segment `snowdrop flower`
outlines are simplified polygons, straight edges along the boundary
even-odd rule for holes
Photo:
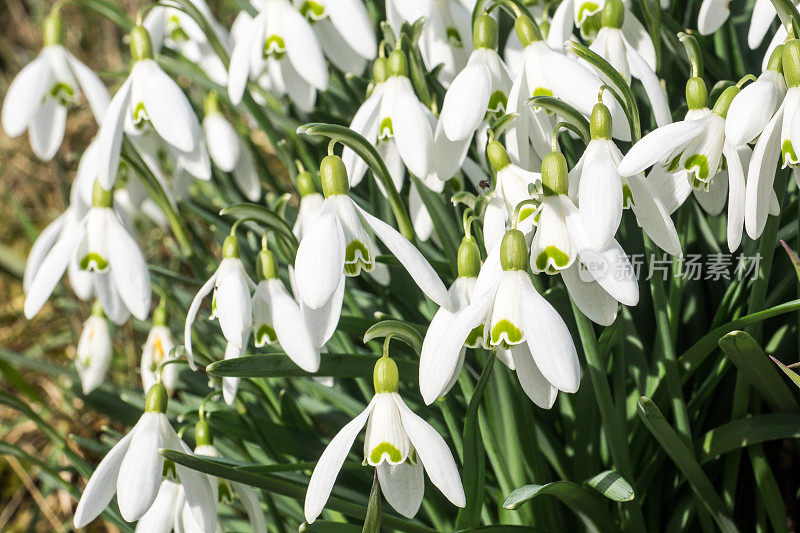
[[[511,78],[508,69],[496,51],[498,38],[497,22],[487,14],[482,14],[476,19],[474,35],[474,49],[465,68],[456,76],[446,93],[440,118],[445,133],[450,140],[457,141],[471,137],[485,119],[493,114],[504,114],[506,105],[507,96],[511,86]]]
[[[572,39],[573,28],[577,26],[580,30],[581,36],[586,40],[591,40],[599,29],[601,14],[605,5],[605,0],[565,0],[559,4],[550,21],[547,43],[556,50],[563,50],[566,42]],[[631,11],[627,2],[623,2],[625,10],[621,30],[626,39],[654,71],[656,67],[656,57],[655,48],[647,30]]]
[[[449,333],[454,324],[458,312],[471,303],[478,276],[481,270],[480,252],[475,239],[470,235],[463,238],[458,251],[458,276],[451,286],[449,292],[455,307],[454,312],[443,307],[438,310],[431,322],[422,347],[419,372],[422,395],[427,404],[446,394],[455,383],[462,368],[467,347],[474,348],[481,346],[490,348],[484,332],[484,323],[479,324],[469,332],[458,354],[457,362],[451,369],[450,379],[441,390],[437,388],[422,387],[422,383],[430,384],[423,377],[432,372],[440,372],[439,360],[441,354],[437,351],[432,351],[431,347],[437,348],[441,340],[436,336]]]
[[[376,57],[377,47],[374,30],[365,5],[357,0],[294,0],[294,4],[311,23],[322,49],[333,65],[344,73],[359,74],[363,72],[368,62]]]
[[[591,139],[584,153],[569,175],[569,196],[577,202],[581,219],[590,245],[596,249],[604,249],[609,245],[619,226],[623,209],[630,208],[635,214],[638,224],[657,245],[672,255],[681,256],[681,248],[676,229],[664,204],[641,173],[626,177],[621,177],[618,168],[623,157],[619,149],[611,139],[611,116],[605,105],[598,103],[592,113],[590,121]]]
[[[297,181],[297,186],[300,198],[300,203],[297,218],[293,227],[293,233],[299,242],[307,232],[322,210],[324,199],[323,195],[317,192],[312,174],[305,170],[298,172]]]
[[[717,31],[727,20],[730,14],[729,4],[731,0],[703,0],[698,14],[697,27],[699,32],[703,35],[709,35]]]
[[[632,76],[640,80],[643,85],[657,124],[661,126],[671,123],[672,119],[666,96],[653,67],[649,64],[629,42],[622,31],[625,16],[634,16],[626,12],[621,0],[605,0],[602,12],[602,26],[591,45],[590,49],[605,59],[622,75],[630,86]]]
[[[591,320],[602,325],[610,325],[616,318],[619,303],[630,306],[637,305],[639,296],[638,286],[630,261],[618,242],[612,236],[603,247],[587,233],[584,218],[568,195],[568,177],[566,160],[560,152],[554,151],[544,158],[542,165],[542,187],[545,193],[538,216],[537,228],[531,243],[530,266],[534,273],[560,274],[575,304]],[[619,192],[619,183],[616,188]]]
[[[356,276],[363,270],[368,272],[374,269],[377,246],[367,230],[372,231],[398,259],[425,294],[441,306],[451,307],[451,299],[445,287],[434,270],[412,243],[386,223],[364,211],[349,196],[349,186],[347,172],[341,158],[330,154],[321,161],[320,174],[325,198],[321,212],[299,244],[295,264],[295,275],[299,298],[307,306],[313,309],[320,309],[329,304],[343,288],[345,276]]]
[[[144,413],[130,432],[113,447],[99,465],[85,487],[74,516],[74,527],[83,528],[98,516],[110,503],[115,493],[122,517],[130,522],[140,519],[150,508],[155,501],[162,483],[165,461],[160,449],[171,449],[191,454],[191,450],[176,434],[165,414],[167,405],[167,392],[160,383],[156,383],[147,393]],[[216,520],[216,506],[211,487],[206,476],[181,465],[171,464],[175,470],[177,479],[182,485],[195,518],[205,531],[212,531]]]
[[[159,66],[153,58],[151,40],[144,26],[135,26],[131,32],[131,49],[133,64],[129,76],[114,96],[102,121],[98,135],[98,149],[97,176],[102,186],[110,189],[116,177],[124,133],[133,138],[149,133],[155,133],[174,153],[181,167],[187,169],[198,179],[210,180],[210,164],[200,125],[188,100],[180,88]]]
[[[773,66],[781,65],[788,89],[783,100],[758,137],[748,169],[748,178],[745,195],[745,227],[749,236],[754,239],[761,236],[769,214],[780,214],[780,209],[774,189],[774,182],[777,159],[782,168],[790,167],[794,169],[800,166],[800,160],[797,155],[796,147],[800,145],[800,112],[798,112],[800,101],[800,41],[791,39],[783,46],[783,50],[777,49],[770,61]],[[759,101],[751,100],[750,104],[762,108],[769,105],[769,100]],[[778,53],[782,54],[780,62],[775,57]],[[756,83],[742,90],[741,95]]]
[[[61,233],[30,281],[24,307],[26,317],[31,318],[39,311],[51,294],[70,262],[76,262],[81,271],[90,271],[95,294],[102,304],[104,311],[111,317],[126,317],[128,312],[143,321],[149,312],[151,295],[150,279],[146,264],[139,247],[123,225],[113,205],[111,191],[105,190],[97,181],[94,186],[93,205],[69,234]]]
[[[84,324],[84,327],[78,342],[75,364],[82,386],[83,394],[87,395],[91,392],[105,380],[112,354],[112,343],[108,324],[99,302],[95,302],[91,315]]]
[[[577,391],[580,379],[580,368],[575,347],[565,323],[551,305],[536,291],[526,270],[527,260],[527,246],[525,237],[519,229],[512,229],[505,234],[500,244],[491,251],[472,290],[472,301],[449,320],[432,322],[425,337],[421,359],[428,371],[420,373],[420,389],[427,404],[443,394],[457,370],[460,350],[475,328],[483,324],[487,345],[511,352],[512,365],[523,389],[535,404],[543,408],[551,408],[559,390],[572,393]]]
[[[98,77],[63,46],[62,20],[56,7],[44,20],[44,47],[36,59],[20,71],[9,86],[2,108],[2,126],[9,137],[16,137],[28,130],[32,151],[42,160],[51,160],[63,140],[68,107],[74,104],[84,94],[97,121],[101,123],[109,103],[108,91]]]
[[[619,172],[623,177],[632,176],[653,165],[657,166],[649,179],[668,208],[681,205],[693,189],[709,190],[722,165],[723,157],[727,166],[728,192],[728,207],[727,240],[730,251],[736,250],[740,244],[744,222],[745,178],[741,157],[737,150],[725,135],[727,113],[733,99],[740,91],[738,86],[729,87],[720,96],[710,112],[706,107],[707,93],[703,80],[694,76],[687,84],[687,99],[690,110],[685,120],[661,127],[649,133],[633,146],[620,163]]]
[[[490,251],[499,243],[505,234],[507,228],[513,221],[518,206],[524,202],[529,202],[519,210],[517,222],[520,230],[527,234],[532,230],[537,209],[531,202],[533,197],[531,191],[541,195],[541,177],[539,173],[527,171],[512,163],[505,148],[497,141],[491,141],[487,147],[487,152],[490,163],[496,172],[496,182],[492,198],[488,202],[485,209],[483,230],[485,248]]]
[[[247,199],[254,202],[260,198],[260,185],[253,157],[247,144],[240,136],[222,113],[219,106],[218,97],[215,92],[211,92],[206,98],[204,105],[205,115],[202,126],[211,159],[218,168],[225,172],[231,172],[237,185]]]
[[[141,362],[141,373],[143,390],[149,390],[158,380],[158,369],[161,364],[170,359],[176,358],[171,353],[176,344],[167,323],[167,313],[165,303],[163,299],[153,313],[153,325],[144,344]],[[176,364],[171,364],[161,367],[161,382],[171,397],[178,385],[178,369]]]
[[[423,467],[431,481],[455,506],[464,507],[466,502],[462,484],[454,458],[443,438],[425,421],[410,410],[398,393],[399,374],[395,362],[385,355],[375,364],[374,375],[375,395],[365,410],[350,422],[332,439],[320,458],[311,476],[305,500],[305,517],[308,523],[313,523],[321,512],[330,495],[333,485],[353,443],[365,424],[364,464],[376,467],[378,480],[384,497],[397,512],[409,518],[415,516],[421,504],[424,493]]]
[[[304,370],[313,374],[320,368],[320,354],[313,340],[317,335],[325,336],[327,331],[319,331],[315,324],[307,324],[296,301],[290,295],[277,275],[277,266],[273,253],[266,248],[265,240],[257,259],[257,268],[259,279],[252,300],[252,308],[254,315],[253,329],[256,347],[278,342],[291,360]]]
[[[588,117],[590,115],[604,82],[590,68],[573,57],[555,51],[543,41],[538,26],[526,15],[518,16],[515,23],[516,34],[523,46],[523,61],[519,78],[524,78],[525,90],[520,90],[522,99],[540,95],[553,96],[560,98]],[[603,103],[612,111],[614,137],[621,140],[630,140],[630,133],[623,110],[611,95],[603,93]]]
[[[158,51],[163,46],[181,53],[185,58],[199,66],[213,82],[222,85],[226,84],[227,72],[223,63],[210,44],[207,37],[198,24],[190,15],[183,10],[165,6],[157,5],[150,9],[143,23],[151,37],[154,49]],[[194,7],[201,13],[221,44],[225,47],[229,40],[226,30],[217,22],[208,6],[204,0],[190,0]]]
[[[328,73],[319,42],[309,22],[286,0],[267,0],[258,14],[251,20],[241,25],[241,34],[236,40],[231,57],[228,75],[228,92],[231,100],[236,106],[241,101],[248,79],[257,79],[266,74],[269,80],[271,89],[278,94],[287,94],[294,104],[304,112],[312,111],[317,92],[326,90],[328,82]]]
[[[239,241],[232,232],[223,242],[222,251],[222,260],[214,273],[200,289],[193,300],[187,313],[184,334],[184,341],[190,367],[196,369],[193,356],[191,330],[203,299],[213,290],[211,319],[217,318],[224,337],[227,341],[226,359],[240,356],[246,345],[246,341],[253,323],[251,291],[256,286],[246,273],[240,257]],[[223,383],[229,380],[238,382],[237,378],[224,378]]]

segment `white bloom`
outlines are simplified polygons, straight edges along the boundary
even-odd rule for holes
[[[709,35],[717,31],[727,20],[730,14],[729,4],[731,0],[703,0],[698,15],[697,27],[699,32],[703,35]]]
[[[552,406],[559,390],[570,393],[577,391],[580,379],[580,368],[575,347],[565,323],[557,312],[535,289],[525,269],[527,259],[525,238],[520,230],[510,230],[504,237],[502,242],[491,251],[472,290],[471,302],[448,320],[433,321],[429,328],[423,345],[420,370],[420,388],[426,403],[430,403],[446,391],[458,367],[462,346],[476,327],[483,326],[487,345],[511,351],[513,367],[523,389],[535,404],[545,409]]]
[[[246,272],[239,256],[239,248],[238,239],[233,235],[228,235],[223,244],[223,258],[215,272],[200,289],[193,300],[187,313],[184,334],[184,341],[189,363],[192,369],[196,369],[194,362],[192,347],[191,330],[203,299],[213,290],[211,319],[217,318],[224,337],[229,342],[225,353],[226,359],[241,355],[241,351],[246,347],[246,340],[253,323],[251,292],[255,285]]]
[[[385,373],[393,375],[388,379],[376,379],[376,394],[365,410],[344,427],[331,441],[320,458],[311,476],[305,500],[305,516],[308,523],[313,523],[320,514],[328,499],[337,476],[356,438],[366,423],[367,427],[364,448],[364,463],[377,468],[378,480],[384,497],[395,510],[404,516],[411,518],[416,515],[424,494],[423,467],[431,481],[455,506],[464,507],[466,502],[462,484],[454,459],[443,438],[426,422],[410,410],[397,392],[397,367],[391,359],[383,357],[376,364],[375,374],[379,375],[379,366],[391,367]]]
[[[28,287],[24,309],[26,317],[31,318],[39,311],[51,294],[67,267],[73,262],[83,271],[90,271],[95,294],[107,315],[117,322],[129,312],[143,321],[149,312],[151,294],[150,279],[146,264],[138,245],[125,228],[112,205],[111,194],[95,184],[94,205],[69,233],[62,232],[42,260]]]
[[[773,53],[776,57],[772,67],[765,70],[756,81],[748,85],[734,97],[729,109],[725,123],[725,133],[728,140],[735,146],[739,146],[753,142],[763,131],[782,103],[787,91],[787,85],[777,63],[782,53],[782,46]]]
[[[142,388],[147,391],[158,379],[156,372],[159,365],[169,359],[173,359],[170,353],[176,345],[170,330],[166,325],[164,320],[159,320],[159,315],[165,313],[164,309],[159,306],[155,311],[153,320],[154,324],[149,333],[143,348],[141,363]],[[178,385],[178,367],[174,363],[162,367],[161,381],[171,397]]]
[[[322,49],[333,65],[343,72],[358,74],[364,71],[368,60],[373,60],[377,52],[377,44],[374,30],[365,5],[357,0],[294,0],[294,4],[311,23]]]
[[[112,343],[108,323],[100,309],[96,309],[86,321],[78,343],[75,364],[82,385],[83,393],[87,395],[105,380],[112,355]]]
[[[51,14],[45,21],[45,46],[35,60],[22,69],[8,87],[2,110],[2,126],[9,137],[16,137],[28,130],[32,150],[41,160],[50,160],[55,154],[63,139],[67,112],[67,108],[77,102],[82,92],[86,97],[97,122],[101,123],[109,103],[109,95],[101,80],[87,67],[61,45],[61,16]]]
[[[298,248],[295,264],[295,278],[299,297],[305,305],[313,309],[319,309],[328,304],[343,287],[345,275],[356,276],[361,270],[370,271],[374,269],[377,248],[367,229],[371,230],[399,260],[425,294],[440,305],[447,307],[451,306],[450,298],[445,287],[434,270],[412,243],[386,223],[374,217],[356,205],[348,195],[349,188],[347,174],[341,159],[336,156],[328,156],[322,161],[320,173],[326,198],[320,214],[302,240]]]
[[[307,112],[313,108],[317,90],[324,91],[328,83],[328,73],[319,42],[309,22],[286,0],[267,0],[253,19],[239,24],[239,35],[235,37],[235,43],[231,57],[228,75],[228,94],[235,105],[241,101],[248,79],[256,80],[266,75],[270,82],[270,86],[278,95],[287,94],[300,109]]]
[[[130,523],[142,518],[155,501],[162,483],[165,458],[159,453],[163,449],[171,449],[191,454],[191,450],[176,434],[165,414],[167,399],[166,391],[160,384],[156,384],[148,391],[145,412],[131,431],[112,448],[98,466],[85,487],[74,516],[74,527],[82,528],[97,517],[110,504],[115,492],[122,517]],[[216,508],[211,487],[206,476],[183,466],[175,464],[176,474],[186,492],[186,497],[192,508],[195,517],[205,531],[213,531],[213,526],[216,522]]]
[[[131,47],[134,59],[130,74],[113,98],[104,116],[98,135],[98,148],[97,177],[104,188],[110,189],[116,177],[119,164],[123,135],[135,137],[154,132],[173,152],[183,168],[191,169],[191,173],[200,179],[210,179],[210,163],[199,122],[187,98],[179,87],[159,66],[152,58],[149,37],[144,27],[138,26],[131,31]]]
[[[224,172],[231,172],[237,185],[248,200],[255,202],[260,198],[260,184],[253,156],[248,146],[221,112],[218,105],[216,93],[211,93],[206,100],[206,114],[203,120],[202,125],[209,154],[214,164]]]

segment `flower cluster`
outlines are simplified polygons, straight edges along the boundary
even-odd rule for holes
[[[437,402],[460,380],[468,347],[497,358],[515,374],[524,393],[540,408],[551,409],[560,393],[576,393],[581,383],[581,362],[568,323],[546,288],[563,285],[577,310],[600,327],[614,324],[622,306],[637,306],[640,288],[629,255],[618,239],[626,209],[641,231],[638,238],[680,260],[684,252],[672,215],[693,195],[710,217],[724,216],[728,248],[735,253],[746,235],[756,240],[781,206],[774,186],[777,168],[800,166],[800,39],[781,25],[764,57],[764,73],[725,83],[709,93],[695,37],[681,33],[692,73],[685,83],[685,102],[670,101],[657,73],[657,53],[649,32],[623,0],[562,0],[553,11],[508,0],[491,3],[466,0],[386,0],[381,34],[374,14],[360,0],[255,0],[226,29],[202,0],[169,0],[140,13],[130,32],[130,69],[111,99],[104,82],[65,48],[59,2],[44,22],[44,46],[39,56],[17,75],[4,98],[1,127],[12,137],[27,131],[34,154],[52,160],[63,140],[66,116],[84,97],[100,127],[82,155],[67,210],[44,230],[31,251],[25,272],[25,314],[30,319],[45,305],[65,272],[77,297],[96,301],[79,341],[75,363],[85,395],[104,383],[114,350],[109,324],[153,318],[140,363],[146,410],[135,427],[111,449],[89,480],[74,516],[78,528],[99,516],[116,493],[121,516],[146,531],[218,530],[217,504],[239,498],[256,530],[267,530],[258,497],[246,485],[226,483],[163,458],[163,448],[193,454],[167,419],[167,399],[182,388],[177,367],[184,349],[190,370],[199,371],[197,361],[232,360],[270,344],[306,374],[332,375],[324,360],[332,339],[343,333],[343,309],[366,316],[363,292],[404,291],[415,313],[427,320],[420,350],[418,387],[425,404]],[[467,504],[455,458],[440,434],[405,403],[397,365],[385,352],[374,367],[374,398],[330,442],[311,474],[303,513],[310,524],[322,513],[340,469],[365,423],[364,464],[374,467],[383,496],[398,513],[414,518],[424,497],[424,472],[456,507]],[[147,264],[143,218],[172,231],[199,288],[192,302],[169,301]],[[195,230],[222,244],[213,269],[190,260],[195,251],[185,249],[185,234]],[[264,141],[256,142],[253,130],[263,130],[290,178],[289,191],[263,169]],[[696,23],[701,33],[715,32],[728,16],[727,2],[704,0]],[[774,18],[768,2],[757,0],[750,29],[749,46],[758,47]],[[221,202],[194,203],[224,182],[239,203],[215,220]],[[209,384],[235,407],[243,375],[232,372]],[[194,455],[218,457],[206,420],[200,417]],[[173,69],[176,57],[208,82],[185,91]],[[331,138],[321,162],[298,133]],[[219,330],[198,324],[207,295]],[[334,116],[319,110],[322,102],[342,100],[349,111]],[[184,213],[228,227],[186,228]],[[183,322],[183,348],[174,340],[172,315]],[[502,37],[500,18],[511,14],[514,27]],[[371,311],[399,319],[398,309],[380,308]],[[446,227],[440,212],[464,222]],[[296,125],[322,117],[331,124]],[[163,296],[152,310],[152,291]],[[294,116],[288,127],[275,117]]]

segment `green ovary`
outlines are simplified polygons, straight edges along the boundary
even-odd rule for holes
[[[474,348],[480,346],[482,341],[484,337],[484,325],[480,325],[472,329],[464,343],[467,347]]]
[[[368,250],[364,244],[357,239],[347,245],[345,256],[345,264],[344,266],[345,274],[352,277],[358,275],[362,269],[369,272],[374,268],[374,263]]]
[[[265,40],[263,54],[265,58],[271,56],[278,60],[282,59],[284,56],[286,51],[285,42],[281,36],[272,34]]]
[[[551,274],[555,272],[555,270],[565,268],[569,263],[569,256],[554,245],[548,245],[544,250],[537,255],[535,262],[537,269],[541,271],[546,271]]]
[[[370,454],[370,463],[378,464],[384,454],[388,455],[390,462],[397,464],[401,462],[402,458],[402,454],[398,448],[391,444],[384,441],[373,448]]]
[[[709,177],[709,170],[707,157],[702,154],[695,154],[686,159],[684,165],[684,169],[695,175],[695,179],[705,182]]]
[[[256,346],[262,346],[266,344],[271,344],[276,342],[277,338],[276,334],[273,328],[267,324],[262,324],[258,329],[255,336],[255,340]]]
[[[506,346],[522,342],[522,331],[518,328],[507,319],[502,319],[495,324],[491,332],[491,344],[496,345],[502,343]]]
[[[97,272],[105,271],[108,266],[108,261],[95,252],[89,252],[80,261],[79,265],[82,270],[91,270]]]
[[[796,153],[790,140],[786,139],[782,145],[782,160],[784,166],[789,165],[793,165],[797,164],[798,160]]]
[[[311,0],[306,0],[302,5],[300,9],[301,14],[308,19],[312,21],[317,21],[321,19],[326,15],[324,6],[323,6],[318,3]]]

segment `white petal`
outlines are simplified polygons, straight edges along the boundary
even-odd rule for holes
[[[542,374],[535,362],[528,346],[525,342],[511,347],[510,351],[512,355],[517,376],[524,391],[533,402],[538,406],[544,409],[550,409],[554,403],[557,397],[558,391]]]
[[[563,0],[557,7],[550,21],[550,28],[547,37],[547,44],[556,49],[563,49],[564,42],[571,38],[574,27],[574,14],[573,0]]]
[[[698,20],[697,24],[698,30],[702,35],[709,35],[718,30],[727,19],[730,14],[727,0],[703,0],[698,15]]]
[[[316,89],[322,91],[327,90],[328,80],[328,73],[319,43],[308,21],[295,9],[286,2],[281,11],[282,36],[284,40],[288,57],[295,69],[302,78]]]
[[[276,61],[276,66],[284,83],[286,92],[293,103],[303,112],[310,113],[313,109],[316,98],[316,89],[302,77],[288,60]]]
[[[369,141],[374,143],[378,133],[378,116],[384,84],[379,84],[362,104],[356,112],[349,126],[351,130],[355,131],[363,136]],[[353,150],[348,147],[344,147],[342,153],[342,159],[347,170],[351,186],[356,186],[362,179],[367,169],[367,165],[361,158],[357,156]]]
[[[304,511],[306,520],[309,524],[314,522],[321,512],[330,495],[333,485],[350,450],[356,437],[363,427],[372,409],[373,400],[366,409],[340,430],[327,446],[317,463],[310,479],[305,500]]]
[[[333,66],[345,73],[359,74],[363,73],[367,65],[367,60],[353,49],[348,42],[354,40],[354,36],[350,33],[343,34],[334,26],[330,17],[315,21],[313,26],[322,50]]]
[[[443,438],[428,423],[411,411],[397,393],[391,393],[399,409],[402,423],[432,483],[457,507],[463,507],[467,504],[460,476],[453,456]]]
[[[738,94],[734,98],[729,108],[725,124],[725,132],[727,140],[735,146],[743,145],[752,141],[763,131],[778,106],[779,100],[783,95],[770,77],[774,79],[781,75],[773,71],[768,71],[756,81],[748,85]],[[768,77],[769,73],[774,75]]]
[[[218,317],[223,334],[227,340],[239,349],[243,345],[242,341],[243,333],[249,330],[252,325],[252,307],[249,280],[240,259],[227,258],[222,260],[217,276],[215,293],[216,307],[216,316]]]
[[[619,166],[620,175],[629,176],[639,173],[658,162],[665,161],[668,157],[703,131],[707,122],[705,118],[694,120],[687,120],[673,123],[660,127],[646,135],[635,144],[631,148],[622,160]]]
[[[132,91],[136,98],[141,98],[150,122],[160,137],[182,152],[192,152],[200,136],[200,126],[188,99],[177,84],[165,73],[161,69],[154,60],[143,60],[136,63],[132,72],[133,84]],[[134,101],[134,105],[139,103]]]
[[[777,14],[770,0],[756,0],[752,11],[748,35],[748,47],[753,50],[759,47]]]
[[[490,250],[500,243],[506,231],[507,213],[503,201],[499,196],[495,195],[487,204],[485,209],[483,231],[485,249]]]
[[[255,45],[263,44],[255,41],[262,35],[264,30],[266,13],[262,12],[254,19],[245,23],[246,25],[240,38],[236,40],[231,56],[228,77],[228,93],[232,103],[236,106],[241,102],[246,86],[249,77],[251,52]],[[237,21],[245,19],[237,19]]]
[[[720,214],[724,208],[727,200],[728,192],[728,170],[718,172],[708,185],[708,190],[694,189],[693,192],[694,196],[704,211],[710,215],[715,216]],[[750,149],[745,144],[739,148]]]
[[[211,483],[217,481],[208,476],[179,464],[175,464],[177,474],[183,488],[187,507],[191,508],[192,516],[204,532],[209,532],[215,531],[217,527],[217,503]],[[191,451],[185,443],[176,436],[174,430],[170,427],[165,427],[164,431],[170,436],[169,448],[191,455]],[[169,422],[164,418],[163,423],[169,426]]]
[[[472,135],[485,116],[490,97],[491,87],[491,74],[485,65],[474,61],[460,72],[449,87],[445,96],[440,117],[447,137],[452,140],[461,140]]]
[[[29,134],[32,150],[39,158],[45,161],[52,159],[63,140],[67,113],[66,108],[50,97],[35,112],[29,124]]]
[[[666,125],[672,122],[672,117],[666,95],[662,87],[660,82],[653,69],[639,53],[625,40],[626,55],[632,76],[638,79],[642,82],[653,112],[658,127]],[[632,19],[632,14],[628,14]]]
[[[27,293],[33,279],[47,255],[58,240],[63,227],[69,217],[70,213],[65,212],[48,225],[37,238],[30,250],[26,264],[23,279],[23,288]]]
[[[118,168],[123,135],[123,127],[129,106],[132,83],[130,76],[119,89],[111,101],[101,123],[97,137],[97,177],[101,184],[106,190],[110,190],[116,178]]]
[[[41,104],[48,90],[51,79],[51,73],[48,61],[45,56],[41,55],[21,70],[8,87],[2,109],[2,126],[9,137],[15,137],[22,134],[28,126],[30,121]]]
[[[241,153],[238,161],[233,171],[234,181],[246,198],[252,202],[256,202],[260,198],[261,188],[258,175],[252,155],[248,147],[243,145],[241,148]]]
[[[628,182],[633,198],[633,204],[632,208],[636,216],[638,223],[657,246],[674,256],[680,256],[682,252],[676,229],[668,211],[661,200],[656,197],[649,183],[638,174],[628,178]]]
[[[187,312],[184,333],[184,342],[187,353],[189,365],[192,370],[196,370],[193,354],[191,335],[191,329],[198,313],[203,299],[211,292],[215,285],[218,273],[218,269],[203,285],[195,296]]]
[[[138,245],[118,220],[114,217],[109,217],[109,222],[106,229],[107,233],[108,258],[112,277],[119,293],[126,306],[138,320],[145,320],[149,312],[151,299],[151,292],[150,279],[146,264]]]
[[[232,172],[240,156],[241,148],[241,142],[237,133],[232,126],[221,113],[211,113],[204,118],[202,126],[204,132],[209,154],[215,165],[225,172]]]
[[[781,125],[783,112],[783,107],[774,116],[767,125],[756,143],[749,165],[747,176],[745,207],[745,225],[748,235],[753,239],[758,238],[764,230],[769,213],[768,196],[773,189],[774,179],[781,150]]]
[[[741,242],[745,213],[745,177],[741,160],[735,148],[730,143],[726,142],[723,147],[723,151],[728,167],[729,194],[728,207],[727,242],[731,252],[735,251],[739,246]]]
[[[433,0],[396,0],[393,5],[399,15],[403,20],[412,24],[421,18],[429,18],[432,12],[433,4]]]
[[[136,526],[136,531],[142,533],[170,533],[173,525],[173,516],[177,501],[179,488],[177,484],[172,481],[165,479],[161,483],[156,499],[148,510],[139,520]]]
[[[74,257],[74,253],[78,245],[85,235],[86,229],[86,220],[85,218],[67,235],[61,236],[44,259],[30,283],[25,300],[24,311],[26,318],[30,319],[39,311],[51,294],[66,269],[68,264]]]
[[[313,344],[321,348],[331,338],[337,327],[340,317],[345,287],[345,282],[346,276],[342,272],[340,281],[332,298],[324,305],[317,309],[313,309],[300,302],[301,310],[304,321],[312,337]]]
[[[281,346],[291,359],[304,370],[313,373],[319,369],[320,361],[320,354],[312,341],[311,336],[298,306],[294,299],[289,296],[282,282],[276,279],[268,282],[269,295],[271,303],[272,323]]]
[[[335,293],[343,273],[346,246],[341,223],[333,213],[334,205],[329,199],[324,202],[323,210],[304,236],[298,247],[295,264],[295,277],[299,296],[305,304],[314,309],[318,309],[327,303]]]
[[[342,37],[352,49],[365,59],[374,59],[377,52],[377,43],[375,37],[375,32],[364,4],[357,0],[329,0],[326,5],[332,25],[338,30]]]
[[[654,71],[657,68],[655,47],[648,31],[630,10],[628,6],[626,9],[622,27],[621,29],[625,38]]]
[[[231,485],[238,495],[247,514],[250,522],[250,526],[253,533],[267,533],[267,523],[256,491],[250,486],[231,481]]]
[[[573,393],[577,391],[580,383],[580,367],[575,346],[566,324],[558,313],[534,288],[528,277],[524,274],[526,283],[522,284],[519,301],[521,326],[534,361],[542,374],[554,387],[565,392]],[[515,355],[515,365],[519,372],[519,363]]]
[[[355,207],[377,236],[405,268],[423,292],[432,300],[442,307],[452,308],[452,302],[446,288],[436,272],[413,244],[393,228],[381,220],[369,214],[354,203]]]
[[[591,245],[596,248],[603,248],[615,234],[621,221],[623,205],[623,191],[618,171],[609,157],[598,157],[592,159],[591,164],[585,166],[581,177],[578,195],[579,199],[579,211]]]
[[[90,478],[84,490],[75,512],[73,523],[76,528],[84,527],[98,516],[109,504],[114,496],[116,483],[121,463],[127,452],[133,436],[133,430],[113,447],[99,464]]]
[[[581,263],[577,263],[560,272],[571,298],[582,313],[593,322],[603,326],[610,326],[616,318],[619,306],[617,301],[600,286],[590,273],[582,269]]]
[[[648,175],[647,181],[656,197],[660,199],[668,213],[672,213],[683,204],[692,192],[693,189],[687,175],[686,171],[679,171],[675,173],[669,173],[660,165],[654,167]]]
[[[117,498],[121,514],[126,521],[132,522],[138,520],[149,509],[156,497],[162,478],[164,458],[159,452],[164,443],[160,430],[160,417],[165,415],[153,412],[145,412],[131,432],[133,435],[127,452],[121,463],[117,483]]]
[[[398,91],[391,114],[394,137],[398,150],[403,161],[411,173],[419,177],[425,176],[432,170],[432,159],[433,135],[424,105],[417,99],[409,85],[407,90]]]
[[[408,518],[413,518],[419,510],[424,494],[424,481],[423,466],[421,460],[414,464],[407,462],[396,465],[392,465],[387,462],[381,463],[377,468],[378,478],[382,492],[387,502],[399,513]]]
[[[68,52],[66,52],[66,56],[73,74],[74,74],[87,100],[95,118],[99,125],[102,121],[109,105],[110,101],[109,93],[107,89],[100,79],[94,72]]]
[[[237,377],[222,377],[222,395],[226,404],[230,406],[234,404],[241,378]],[[229,360],[238,358],[244,355],[244,348],[246,345],[246,331],[238,344],[230,341],[227,343],[224,355],[224,360]]]

